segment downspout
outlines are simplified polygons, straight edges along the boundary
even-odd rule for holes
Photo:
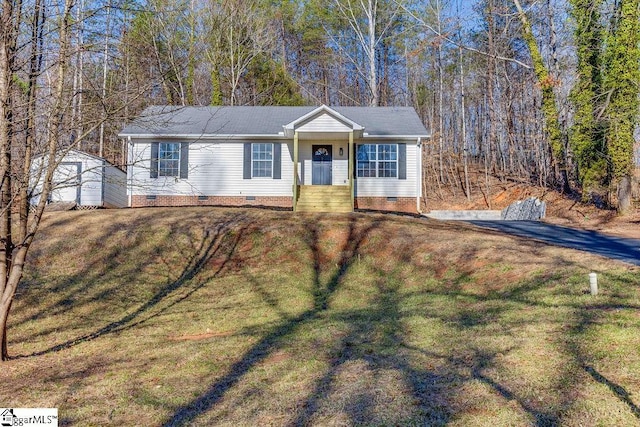
[[[106,164],[106,160],[102,158],[101,167],[101,207],[105,208],[105,193],[106,189],[105,184],[105,180],[107,179],[106,175],[107,169]]]
[[[293,168],[293,211],[296,212],[297,210],[298,188],[298,178],[299,146],[299,135],[298,131],[294,131],[294,141]]]
[[[348,154],[348,170],[350,191],[351,205],[351,211],[353,212],[355,208],[355,196],[354,173],[355,160],[354,141],[354,133],[352,129],[349,133]]]
[[[416,209],[419,214],[422,214],[421,206],[422,182],[422,139],[420,136],[417,141],[417,157],[416,162],[417,172],[416,177],[417,175],[416,191],[417,189],[416,198]]]
[[[132,198],[133,176],[133,146],[130,135],[127,138],[127,162],[126,166],[127,170],[127,204],[130,209],[132,206]]]

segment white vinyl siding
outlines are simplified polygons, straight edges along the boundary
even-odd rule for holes
[[[121,208],[127,206],[126,185],[126,173],[115,166],[107,165],[104,170],[103,199],[103,206],[108,207],[114,207]]]
[[[336,132],[348,132],[352,129],[325,112],[310,121],[300,126],[295,129],[299,132],[321,132],[325,133]]]
[[[417,153],[420,151],[414,141],[407,141],[406,150],[406,179],[390,178],[358,177],[354,180],[356,196],[367,197],[416,197],[418,193]]]
[[[127,206],[126,193],[126,173],[101,159],[84,153],[73,150],[64,157],[63,162],[54,175],[54,182],[62,183],[58,188],[54,188],[50,196],[51,201],[76,201],[78,193],[78,187],[69,185],[69,176],[74,182],[78,163],[80,167],[79,186],[80,206],[96,206],[123,207]],[[32,198],[31,203],[38,203],[39,199],[38,192],[41,187],[40,183],[36,188],[36,197]],[[34,168],[37,168],[38,162],[34,160]]]
[[[189,179],[167,177],[149,178],[151,151],[151,140],[133,143],[131,177],[129,188],[129,195],[164,195],[249,196],[292,196],[293,168],[292,158],[293,142],[276,141],[272,143],[282,143],[281,162],[281,179],[243,179],[244,143],[253,141],[240,141],[222,142],[202,140],[189,144]]]
[[[349,185],[348,172],[348,144],[344,143],[345,144],[334,144],[333,147],[334,153],[333,160],[333,164],[332,179],[333,185]],[[343,154],[341,157],[339,154],[339,149],[341,146],[343,149]]]
[[[138,140],[133,145],[131,175],[132,180],[128,186],[130,195],[175,195],[238,196],[292,196],[293,170],[293,141],[273,141],[274,144],[282,142],[281,163],[281,179],[243,179],[244,143],[253,141],[213,141],[201,140],[190,143],[189,156],[189,178],[161,177],[154,179],[149,178],[152,139],[144,141]],[[387,178],[383,179],[362,177],[354,180],[357,196],[384,197],[415,197],[417,193],[416,155],[417,147],[414,141],[407,141],[406,165],[407,179]],[[348,185],[348,145],[346,141],[327,142],[333,146],[333,185]],[[311,184],[311,145],[316,144],[327,144],[326,141],[301,140],[299,144],[299,172],[302,184]],[[343,147],[343,156],[339,155],[339,147]],[[363,143],[356,140],[356,144]]]

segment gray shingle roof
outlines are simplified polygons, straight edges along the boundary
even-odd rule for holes
[[[146,109],[140,117],[124,128],[120,134],[121,136],[152,135],[158,136],[167,135],[277,135],[283,131],[283,127],[317,108],[312,106],[302,107],[243,106],[237,107],[184,107],[154,106]],[[429,134],[413,108],[409,107],[328,107],[363,127],[364,131],[372,136],[412,135],[419,136],[428,136]]]

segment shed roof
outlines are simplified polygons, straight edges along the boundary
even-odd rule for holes
[[[229,107],[195,107],[153,106],[144,110],[140,117],[124,128],[120,134],[121,137],[146,135],[151,136],[190,135],[196,136],[215,135],[282,135],[285,126],[315,111],[318,107],[243,106]],[[364,132],[370,136],[391,136],[395,135],[425,137],[429,134],[413,108],[409,107],[323,107],[332,110],[364,128]]]

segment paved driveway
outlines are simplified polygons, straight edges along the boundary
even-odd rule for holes
[[[530,238],[553,245],[580,250],[640,266],[640,240],[610,236],[593,231],[582,230],[535,221],[467,221],[477,226],[494,230],[504,233],[526,238]]]

